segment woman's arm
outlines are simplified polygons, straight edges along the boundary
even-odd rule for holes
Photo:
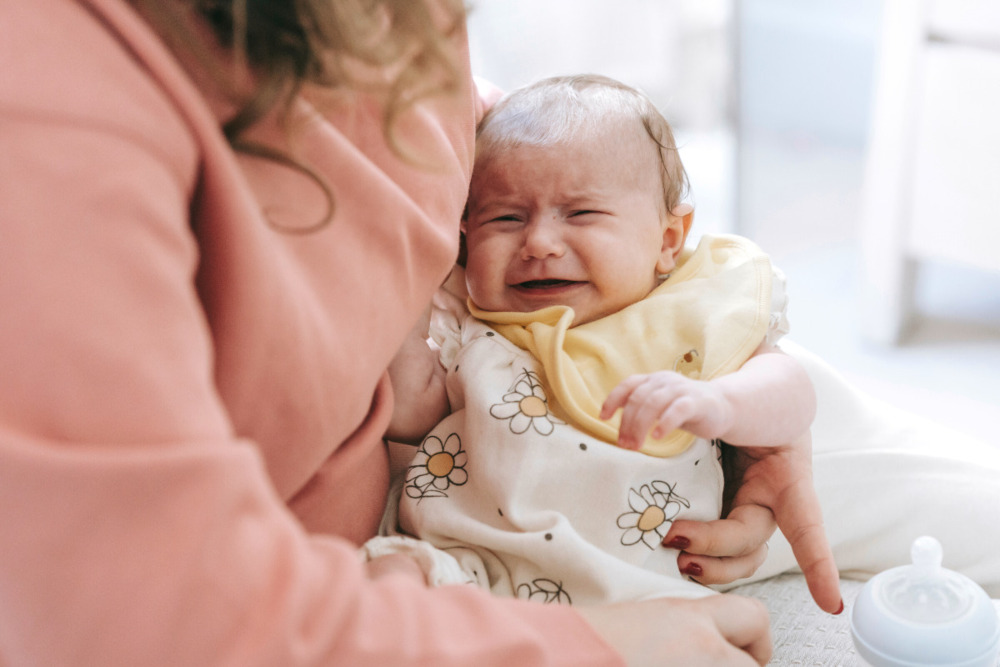
[[[350,540],[308,533],[286,506],[259,442],[245,435],[219,392],[220,357],[235,351],[216,344],[220,329],[250,330],[240,351],[265,365],[285,366],[284,349],[239,316],[239,308],[255,289],[287,299],[273,281],[226,283],[219,273],[268,253],[245,239],[275,234],[256,217],[213,209],[205,215],[248,233],[218,241],[238,257],[232,264],[211,266],[192,229],[191,211],[214,194],[213,205],[239,197],[246,185],[217,153],[204,162],[189,123],[149,74],[146,62],[160,43],[122,2],[107,0],[88,6],[72,2],[41,0],[24,6],[0,2],[0,53],[18,53],[25,66],[7,75],[0,90],[0,404],[0,523],[7,538],[0,553],[0,653],[9,664],[278,665],[385,664],[614,664],[617,656],[573,610],[495,599],[468,586],[436,591],[400,576],[369,579]],[[285,386],[232,381],[228,388],[251,398],[255,415],[315,423],[331,417],[286,401]],[[298,434],[277,436],[288,459],[314,457],[313,469],[329,457],[358,457],[358,449],[303,450]],[[371,389],[346,386],[322,407],[336,408],[353,390],[370,403]],[[355,470],[376,480],[379,449],[374,448]],[[210,323],[204,294],[228,288]],[[133,48],[110,33],[118,24],[137,41]],[[288,386],[309,388],[317,376],[303,374]],[[385,501],[373,495],[355,499],[358,507]],[[264,322],[284,325],[272,310]]]

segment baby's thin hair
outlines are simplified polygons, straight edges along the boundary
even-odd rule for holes
[[[483,119],[477,130],[476,163],[487,160],[498,152],[522,145],[545,147],[568,143],[616,123],[625,131],[630,124],[638,121],[657,148],[659,158],[664,201],[668,212],[682,202],[688,193],[688,177],[679,157],[672,130],[668,122],[648,97],[640,91],[617,80],[602,75],[587,74],[583,75],[550,77],[513,91],[500,100]]]

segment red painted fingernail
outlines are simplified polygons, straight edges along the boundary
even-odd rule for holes
[[[681,572],[690,576],[697,577],[703,575],[703,569],[699,564],[695,563],[690,563],[682,569]]]
[[[690,540],[688,538],[681,536],[675,536],[668,542],[664,542],[663,546],[683,551],[689,548],[691,544]]]
[[[841,600],[839,609],[833,614],[835,615],[839,615],[843,612],[845,608],[843,600]]]

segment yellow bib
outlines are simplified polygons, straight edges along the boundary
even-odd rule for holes
[[[619,413],[606,422],[599,418],[601,406],[611,390],[629,375],[672,369],[694,379],[709,380],[739,369],[765,338],[770,315],[772,271],[768,257],[751,241],[732,235],[705,236],[694,251],[685,250],[674,272],[644,299],[602,319],[573,327],[574,311],[569,306],[554,306],[528,313],[481,311],[469,300],[470,313],[492,326],[514,344],[530,352],[542,364],[547,391],[577,427],[614,445],[618,441]],[[659,439],[648,437],[640,452],[665,458],[682,452],[692,444],[694,436],[679,429]]]

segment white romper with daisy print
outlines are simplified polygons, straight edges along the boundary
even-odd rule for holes
[[[564,310],[523,314],[475,312],[494,321],[487,323],[469,313],[461,299],[442,293],[436,301],[431,334],[440,346],[452,411],[423,441],[405,473],[399,510],[401,531],[427,541],[456,559],[466,578],[499,595],[570,604],[591,604],[665,596],[700,597],[712,591],[684,577],[677,569],[677,552],[660,544],[675,519],[707,521],[720,518],[723,482],[719,444],[678,432],[633,452],[614,445],[618,423],[611,419],[611,436],[588,415],[622,374],[670,369],[707,380],[738,368],[765,338],[774,343],[786,330],[784,281],[755,245],[733,236],[706,237],[695,251],[686,253],[675,272],[643,302],[594,323],[574,328]]]

